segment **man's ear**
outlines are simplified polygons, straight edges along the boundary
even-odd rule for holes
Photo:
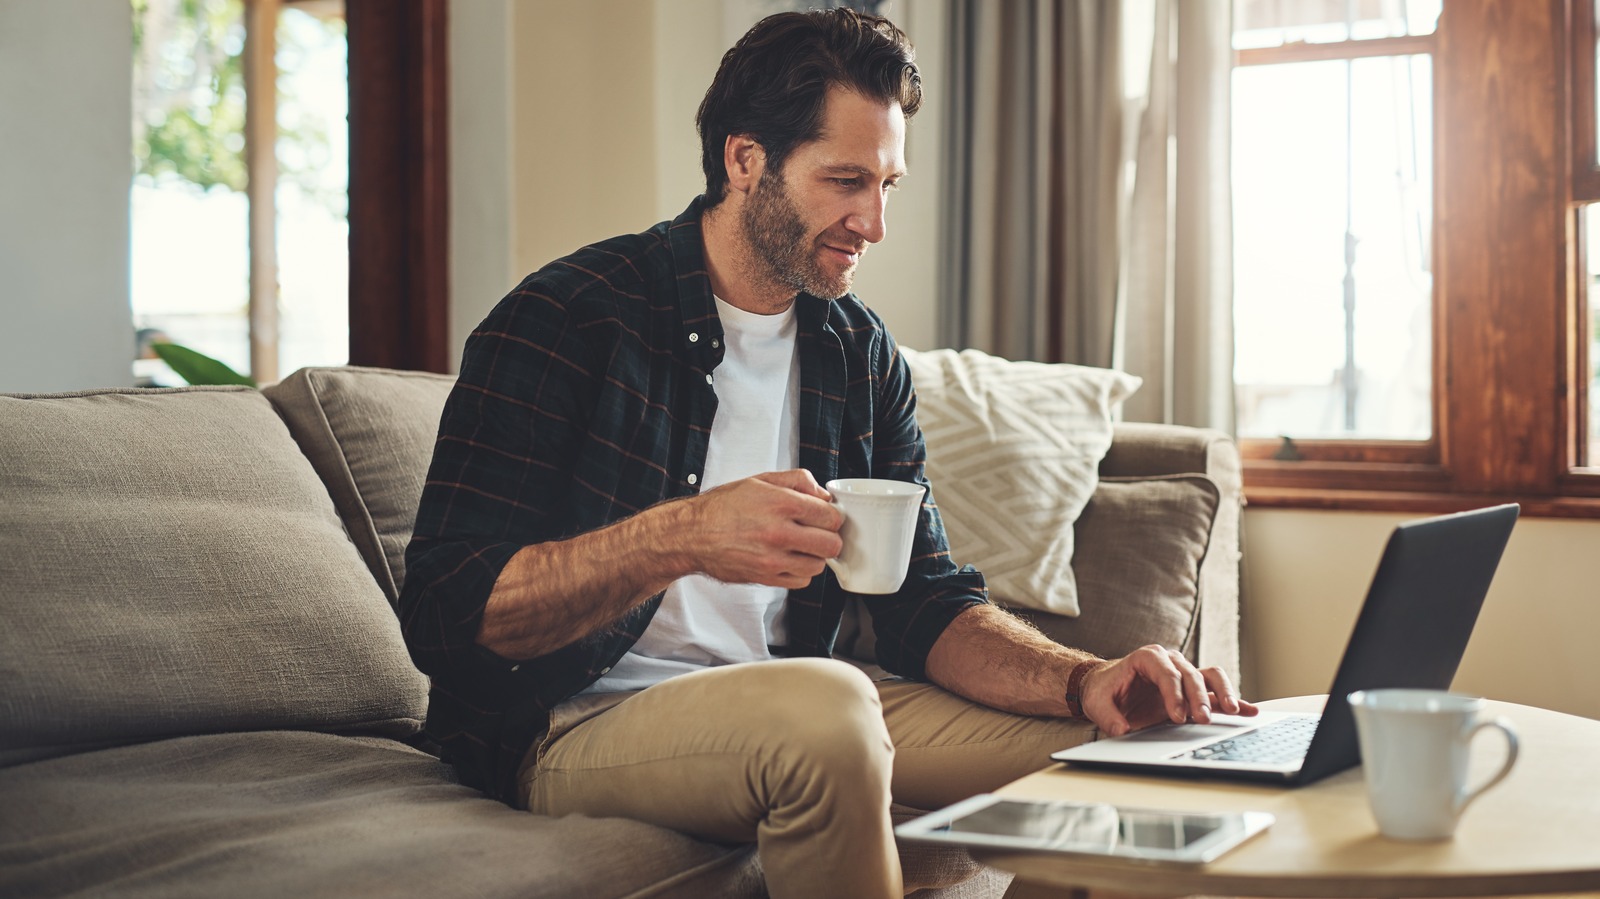
[[[729,189],[743,193],[747,193],[758,183],[765,164],[765,153],[763,147],[749,134],[734,134],[727,137],[724,148],[724,163],[728,178]]]

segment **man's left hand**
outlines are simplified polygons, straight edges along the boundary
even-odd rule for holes
[[[1240,699],[1225,671],[1215,667],[1197,669],[1183,654],[1157,645],[1148,645],[1090,672],[1083,679],[1081,704],[1085,715],[1109,736],[1118,736],[1160,723],[1209,723],[1213,711],[1249,716],[1258,713],[1258,707]]]

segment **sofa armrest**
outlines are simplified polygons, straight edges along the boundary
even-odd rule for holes
[[[1191,474],[1203,475],[1217,487],[1218,501],[1207,549],[1198,569],[1198,619],[1192,646],[1184,649],[1200,665],[1216,665],[1226,670],[1238,686],[1241,682],[1239,650],[1240,614],[1240,535],[1243,498],[1241,460],[1234,440],[1220,431],[1167,424],[1120,423],[1115,426],[1113,442],[1099,469],[1104,479],[1143,478]]]
[[[1184,474],[1204,474],[1218,483],[1219,488],[1240,493],[1240,466],[1237,448],[1229,436],[1219,431],[1175,425],[1140,423],[1119,423],[1114,426],[1113,441],[1098,470],[1102,478],[1143,477]]]

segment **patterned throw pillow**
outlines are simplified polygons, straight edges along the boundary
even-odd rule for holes
[[[995,601],[1067,616],[1079,615],[1078,594],[1072,568],[1075,522],[1097,487],[1099,463],[1110,447],[1114,411],[1143,382],[1124,372],[1073,365],[1010,361],[974,350],[913,351],[902,347],[917,394],[917,417],[928,447],[927,473],[957,564],[972,564],[984,572]]]

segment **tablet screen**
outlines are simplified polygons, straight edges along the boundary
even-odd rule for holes
[[[1023,848],[1168,861],[1200,862],[1210,860],[1266,826],[1273,818],[1263,813],[1206,813],[1120,808],[1109,804],[1056,801],[1025,801],[982,795],[901,826],[903,835],[937,841],[1012,848]]]

